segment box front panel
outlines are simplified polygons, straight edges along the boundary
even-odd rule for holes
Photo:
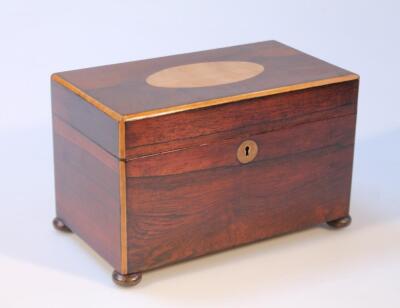
[[[128,268],[129,272],[142,271],[281,234],[301,229],[347,215],[349,207],[354,141],[356,92],[345,101],[352,109],[345,106],[337,107],[324,119],[315,117],[316,112],[303,112],[294,117],[288,117],[288,121],[298,120],[298,124],[274,130],[268,129],[269,120],[262,121],[237,132],[228,138],[210,138],[206,142],[152,154],[141,154],[127,162],[127,200]],[[246,139],[254,140],[258,146],[258,153],[253,162],[242,164],[237,159],[237,148]],[[204,118],[205,125],[214,119]],[[332,96],[325,99],[333,101],[338,97]],[[307,98],[303,97],[303,104],[307,104]],[[342,92],[331,95],[344,95]],[[268,104],[261,100],[259,104]]]
[[[229,139],[241,135],[250,135],[265,131],[271,131],[304,123],[356,113],[355,97],[357,97],[358,81],[354,81],[303,90],[232,103],[224,105],[211,107],[146,119],[138,121],[126,121],[126,157],[130,159],[138,156],[149,155],[198,145],[211,143],[223,139]]]

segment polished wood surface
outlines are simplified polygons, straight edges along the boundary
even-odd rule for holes
[[[313,121],[351,114],[355,114],[356,108],[354,101],[358,88],[358,80],[321,87],[238,102],[230,104],[212,107],[131,122],[126,122],[126,158],[130,158],[175,150],[215,142],[216,140],[229,139],[236,136],[247,136],[262,131],[272,131]],[[261,124],[262,128],[256,126]]]
[[[122,273],[121,260],[120,219],[119,172],[119,160],[91,141],[57,116],[53,114],[55,179],[56,195],[56,216],[70,229],[84,240],[116,269]]]
[[[170,264],[302,229],[325,222],[336,228],[347,226],[351,222],[349,207],[359,80],[358,76],[274,41],[221,49],[54,74],[52,78],[52,97],[57,215],[54,227],[61,229],[68,228],[83,239],[114,267],[113,280],[119,285],[133,285],[140,281],[142,272]],[[255,62],[264,69],[248,79],[225,84],[201,86],[204,81],[229,80],[225,72],[219,77],[201,80],[198,76],[183,86],[191,83],[192,88],[181,87],[181,72],[193,74],[193,64],[219,61]],[[178,78],[172,81],[177,88],[162,87],[163,80],[157,86],[148,84],[149,76],[182,66]]]
[[[115,283],[120,286],[125,287],[129,287],[137,285],[141,281],[142,277],[142,273],[136,273],[122,274],[116,271],[115,270],[112,274],[112,278],[114,282]]]
[[[237,159],[237,151],[246,137],[238,135],[229,139],[223,140],[216,140],[207,144],[201,144],[188,148],[178,149],[178,150],[138,157],[127,162],[127,177],[147,177],[164,176],[224,167],[239,166],[243,164]],[[252,162],[275,159],[281,156],[290,155],[312,150],[315,148],[328,146],[333,143],[344,144],[348,144],[353,142],[353,135],[349,134],[343,134],[344,131],[350,131],[354,128],[355,118],[354,114],[351,115],[327,119],[269,132],[262,132],[262,125],[257,126],[260,130],[249,138],[257,144],[257,154]]]
[[[82,98],[85,101],[101,111],[109,116],[116,121],[120,121],[122,118],[122,116],[110,108],[91,96],[83,91],[78,87],[68,81],[64,79],[60,76],[56,74],[51,75],[51,80],[56,83]]]
[[[69,90],[63,86],[52,80],[51,86],[52,92],[52,112],[75,129],[97,144],[108,152],[117,157],[120,157],[119,140],[119,131],[118,122],[109,117],[96,107],[89,104],[79,96]]]
[[[236,167],[221,167],[197,172],[155,177],[128,178],[128,268],[130,272],[142,271],[263,239],[277,235],[302,229],[347,215],[349,204],[353,149],[352,145],[344,146],[332,146],[303,153]]]
[[[126,162],[123,160],[119,160],[119,197],[120,203],[119,201],[120,222],[119,220],[120,226],[120,233],[121,253],[120,251],[121,259],[121,268],[120,273],[127,274],[128,270],[127,266],[128,262],[127,257],[128,257],[127,252],[128,249],[127,244],[127,240],[128,236],[127,231],[127,215],[126,182]]]
[[[70,233],[72,232],[71,229],[59,218],[57,217],[53,219],[53,224],[54,228],[58,230],[66,233]]]
[[[357,75],[305,54],[297,50],[275,41],[267,41],[258,43],[165,57],[104,66],[59,73],[53,75],[53,80],[62,84],[91,103],[97,105],[99,109],[113,117],[119,119],[119,115],[123,117],[125,121],[134,120],[157,116],[252,98],[357,79]],[[212,61],[247,61],[256,63],[264,67],[264,71],[255,77],[239,82],[218,86],[195,88],[164,88],[151,86],[146,82],[147,78],[158,71],[176,66]]]
[[[348,215],[353,157],[358,82],[350,82],[345,85],[320,88],[326,95],[315,95],[315,89],[305,90],[299,97],[294,94],[283,94],[272,104],[267,100],[256,100],[253,104],[242,102],[246,106],[252,106],[253,112],[249,112],[239,122],[246,127],[245,133],[233,129],[228,122],[235,122],[235,118],[243,116],[239,104],[233,106],[232,115],[226,112],[224,117],[219,117],[220,128],[229,127],[231,135],[215,133],[215,137],[203,143],[196,136],[197,145],[146,155],[139,155],[127,161],[127,216],[128,238],[128,272],[143,271],[240,245],[337,219]],[[235,153],[243,140],[253,139],[258,144],[258,153],[254,160],[247,164],[240,164]],[[273,106],[277,109],[272,114],[264,113],[258,122],[249,124],[260,114],[256,111],[263,110],[263,105]],[[203,127],[213,127],[212,110],[207,109],[209,117],[203,116]],[[185,123],[188,132],[197,132],[196,121]],[[163,125],[151,131],[158,138],[165,133]],[[167,142],[172,148],[174,142],[181,143],[181,129],[175,129],[180,138],[168,138],[177,141]],[[281,124],[274,129],[265,129],[274,120]]]
[[[352,219],[350,215],[346,215],[348,216],[341,217],[330,221],[327,221],[327,224],[332,227],[336,229],[344,228],[350,225],[352,221]]]

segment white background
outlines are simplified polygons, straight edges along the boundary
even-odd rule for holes
[[[400,307],[400,152],[399,61],[400,9],[397,1],[217,1],[83,1],[2,1],[0,5],[0,197],[0,307],[165,307]],[[340,231],[331,231],[322,226],[145,274],[140,285],[131,289],[116,288],[110,278],[112,269],[77,237],[58,233],[51,228],[51,221],[54,215],[54,204],[49,76],[53,72],[260,41],[275,39],[352,71],[361,75],[356,147],[351,208],[353,223],[351,227]]]

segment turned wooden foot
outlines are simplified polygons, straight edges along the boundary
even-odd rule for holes
[[[112,275],[113,282],[120,286],[127,287],[136,285],[140,282],[142,277],[142,273],[140,273],[122,274],[116,271],[114,271]]]
[[[350,225],[352,220],[350,215],[349,217],[349,215],[347,216],[330,221],[327,222],[328,225],[334,228],[338,228],[337,229],[346,227]]]
[[[53,221],[53,225],[55,228],[56,229],[60,231],[70,233],[72,232],[70,228],[66,226],[66,224],[60,219],[56,217]]]

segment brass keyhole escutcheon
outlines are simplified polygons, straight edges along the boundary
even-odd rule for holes
[[[238,148],[237,153],[237,159],[238,159],[240,163],[245,164],[250,162],[254,160],[254,159],[257,155],[258,151],[258,147],[256,142],[252,140],[247,140],[242,142]]]

